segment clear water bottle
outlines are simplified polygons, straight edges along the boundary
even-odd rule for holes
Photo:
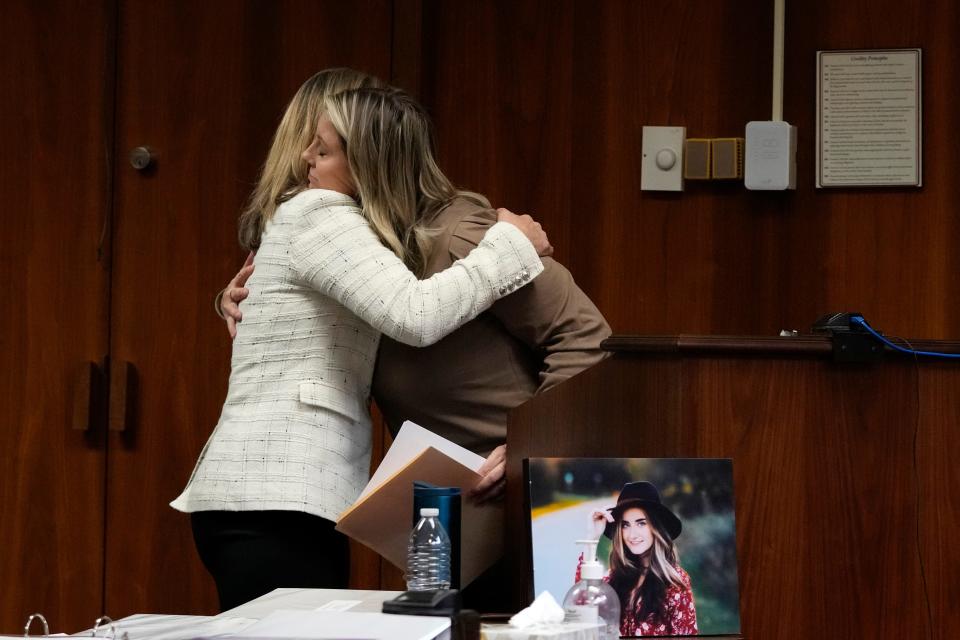
[[[450,588],[450,568],[451,546],[450,538],[438,520],[439,508],[420,508],[421,518],[411,533],[408,546],[407,567],[406,577],[408,590],[419,591]]]

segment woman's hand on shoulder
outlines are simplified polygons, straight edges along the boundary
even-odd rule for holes
[[[607,510],[597,510],[592,513],[591,517],[592,537],[595,539],[599,539],[603,534],[608,524],[614,522],[613,515]]]
[[[249,291],[244,285],[254,270],[253,258],[255,254],[251,250],[243,266],[229,283],[221,294],[219,307],[231,338],[236,338],[236,324],[242,320],[242,314],[239,308],[239,303],[249,295]]]
[[[497,208],[497,218],[499,222],[507,222],[517,227],[531,241],[539,256],[549,256],[553,254],[553,248],[549,241],[549,239],[539,223],[530,216],[525,214],[518,215],[504,208]]]

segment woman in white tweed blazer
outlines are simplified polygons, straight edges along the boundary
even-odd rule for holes
[[[432,344],[484,310],[496,299],[525,284],[542,270],[536,249],[516,225],[495,224],[475,251],[446,271],[421,281],[411,269],[420,268],[429,237],[421,223],[430,206],[457,194],[432,160],[429,124],[421,108],[407,96],[394,90],[358,89],[328,99],[313,140],[304,153],[310,187],[274,209],[257,241],[256,272],[250,280],[243,321],[234,340],[229,390],[220,419],[200,457],[188,485],[171,506],[191,514],[199,552],[216,580],[224,610],[280,586],[346,587],[349,572],[346,538],[333,530],[333,520],[356,499],[367,479],[371,446],[368,394],[380,333],[416,347]],[[503,216],[520,224],[548,250],[549,246],[535,222],[504,212]]]

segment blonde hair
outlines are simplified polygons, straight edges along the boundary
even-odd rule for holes
[[[679,572],[679,553],[674,543],[653,513],[643,509],[653,536],[651,547],[644,556],[649,562],[644,563],[643,558],[635,555],[628,550],[623,541],[622,520],[618,518],[609,560],[611,572],[610,584],[621,598],[621,618],[625,619],[634,615],[637,603],[642,594],[641,610],[636,617],[641,621],[652,611],[658,610],[663,604],[666,589],[671,586],[686,587]],[[642,586],[638,586],[641,578],[645,580]]]
[[[440,169],[435,158],[432,128],[425,110],[411,97],[400,90],[388,88],[362,88],[328,96],[326,114],[341,138],[364,216],[385,246],[392,250],[418,276],[423,276],[435,231],[428,226],[434,217],[456,197],[465,197],[485,207],[490,205],[482,196],[457,190]]]
[[[302,84],[288,105],[273,138],[271,146],[255,187],[239,220],[238,236],[241,246],[248,250],[255,250],[259,247],[262,233],[266,224],[273,216],[277,206],[306,188],[308,166],[301,158],[301,153],[310,143],[314,135],[317,123],[324,109],[324,100],[329,96],[340,92],[358,88],[384,86],[380,80],[365,73],[347,68],[332,68],[318,72]]]

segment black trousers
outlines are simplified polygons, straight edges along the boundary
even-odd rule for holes
[[[216,582],[222,612],[237,606],[280,587],[311,588],[347,588],[349,584],[349,546],[347,537],[334,530],[334,523],[314,515],[293,511],[252,511],[246,512],[204,511],[190,514],[195,543],[201,560]]]

